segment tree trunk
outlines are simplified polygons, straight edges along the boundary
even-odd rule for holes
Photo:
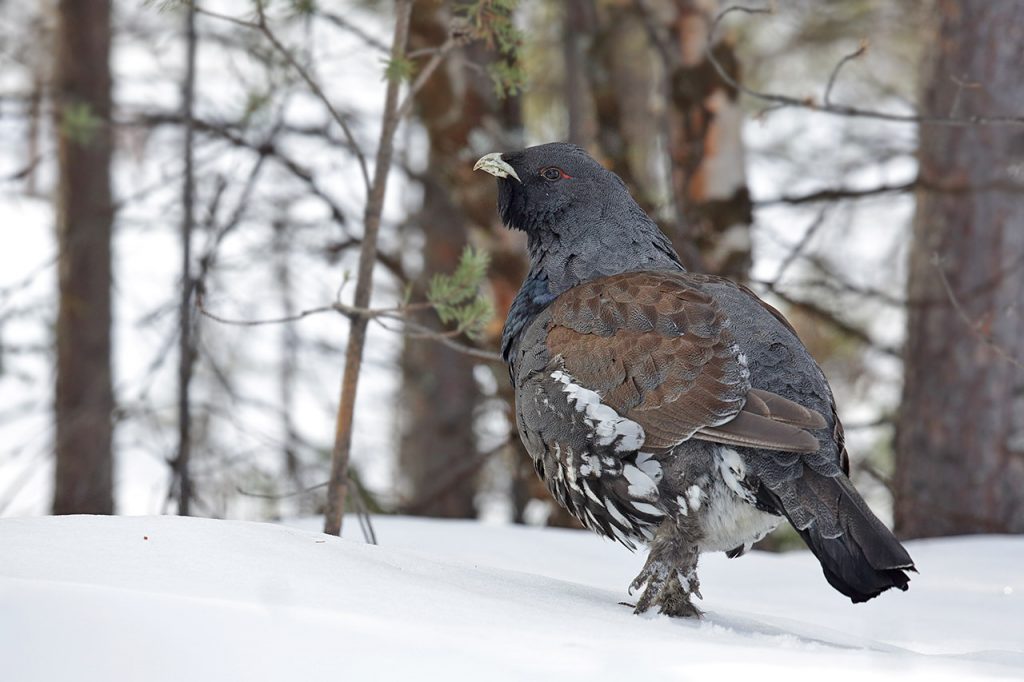
[[[185,122],[183,158],[184,166],[182,201],[183,218],[181,229],[181,286],[179,302],[178,428],[178,449],[172,467],[176,482],[179,515],[190,516],[194,493],[191,473],[192,441],[191,386],[199,344],[198,327],[194,324],[193,291],[195,284],[192,273],[192,234],[194,226],[194,129],[192,124],[195,94],[197,36],[196,31],[196,8],[191,4],[186,11],[186,71],[182,91],[182,116]]]
[[[111,233],[113,213],[110,184],[112,144],[110,124],[111,102],[111,78],[109,62],[111,32],[109,0],[61,0],[58,9],[58,32],[56,43],[55,127],[58,135],[59,179],[57,206],[57,229],[59,244],[59,308],[56,333],[57,357],[55,414],[56,424],[56,475],[53,508],[55,514],[85,513],[106,514],[113,513],[112,412],[114,408],[111,375]]]
[[[905,384],[896,440],[895,517],[897,531],[905,538],[973,533],[1024,533],[1024,345],[1024,204],[1018,191],[982,190],[969,193],[920,192],[910,258],[908,335],[905,358]],[[931,60],[924,65],[922,111],[927,114],[964,116],[1024,112],[1024,44],[1019,31],[1024,22],[1024,4],[1010,0],[944,0],[938,3],[940,25]],[[920,137],[920,175],[926,184],[989,185],[1023,183],[1024,134],[1018,127],[967,127],[923,126]],[[979,84],[964,89],[956,81]]]
[[[676,13],[669,26],[669,50],[675,66],[669,75],[669,152],[672,158],[672,189],[679,206],[676,231],[671,237],[685,264],[703,271],[743,280],[748,276],[751,263],[750,225],[753,221],[752,206],[746,182],[742,126],[743,117],[736,91],[725,83],[706,56],[709,25],[720,9],[717,0],[675,0]],[[713,55],[736,82],[741,80],[739,64],[731,43],[719,34],[718,42],[712,46]]]
[[[586,79],[590,85],[597,124],[595,152],[608,167],[625,181],[641,205],[647,212],[657,216],[658,171],[665,165],[655,161],[664,156],[664,147],[658,143],[659,109],[663,110],[664,102],[659,106],[654,103],[663,94],[659,86],[657,57],[651,47],[649,36],[642,19],[629,4],[611,4],[595,9],[598,19],[591,39]]]
[[[422,293],[431,274],[453,272],[473,228],[488,229],[494,198],[481,188],[488,180],[472,172],[474,142],[485,135],[484,124],[496,114],[497,102],[487,77],[467,63],[484,64],[488,56],[477,46],[456,49],[415,96],[416,113],[429,139],[429,160],[423,176],[423,206],[414,221],[424,237],[422,277],[415,287]],[[429,516],[468,518],[475,516],[476,476],[462,476],[455,483],[453,477],[478,455],[474,430],[474,415],[482,397],[473,373],[477,360],[430,340],[406,337],[402,358],[400,470],[408,511]],[[414,8],[410,26],[410,49],[429,48],[445,42],[451,18],[447,5],[419,2]],[[433,313],[423,322],[441,328]]]

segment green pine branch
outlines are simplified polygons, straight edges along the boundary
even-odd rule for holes
[[[479,334],[494,315],[493,306],[490,299],[479,290],[485,280],[490,261],[489,253],[466,246],[454,271],[450,274],[435,274],[428,285],[427,300],[436,311],[442,323],[448,325],[454,324],[457,331],[473,338]]]

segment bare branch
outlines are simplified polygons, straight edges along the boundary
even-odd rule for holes
[[[273,46],[304,81],[329,112],[331,116],[340,126],[358,161],[368,195],[371,191],[371,181],[366,158],[345,118],[337,111],[329,98],[309,72],[299,62],[292,53],[278,38],[268,25],[262,4],[256,3],[258,20],[254,22],[208,10],[190,2],[198,13],[261,32]]]
[[[955,116],[959,109],[964,89],[980,89],[982,84],[975,82],[968,82],[965,77],[962,79],[950,74],[950,79],[957,87],[950,109],[949,116],[951,117]]]
[[[356,36],[368,45],[381,52],[386,56],[389,51],[389,47],[357,26],[338,15],[317,8],[315,11],[316,15],[326,20],[337,27],[350,33]]]
[[[666,71],[670,71],[674,67],[675,59],[672,51],[659,30],[651,10],[648,6],[646,0],[634,0],[634,5],[642,21],[645,30],[649,38],[654,45],[660,57]]]
[[[284,324],[298,321],[310,316],[330,312],[341,312],[336,309],[334,304],[315,308],[307,309],[295,314],[276,318],[252,319],[239,319],[225,318],[206,309],[203,299],[200,295],[197,299],[197,308],[200,314],[222,324],[234,326],[252,327],[270,325]]]
[[[823,96],[823,100],[826,106],[831,106],[830,96],[839,74],[841,70],[847,63],[860,57],[867,52],[868,44],[866,38],[860,44],[857,50],[845,56],[837,63],[832,72],[829,79]]]
[[[435,341],[451,349],[475,358],[490,362],[503,363],[503,358],[497,353],[470,346],[456,340],[453,336],[457,336],[459,332],[439,332],[406,318],[401,318],[400,321],[407,327],[413,330],[412,334],[416,337]],[[379,324],[390,330],[394,330],[377,320]]]
[[[275,143],[273,133],[263,142],[250,141],[236,131],[237,126],[230,123],[221,123],[200,119],[193,119],[193,123],[197,131],[213,134],[237,147],[251,150],[261,156],[269,157],[294,176],[306,184],[310,191],[327,206],[335,222],[342,226],[347,225],[347,220],[341,207],[317,182],[312,172],[290,157]],[[166,123],[183,123],[180,116],[155,113],[141,115],[136,122],[147,125],[156,125]],[[163,183],[154,187],[161,187]]]
[[[754,207],[761,207],[781,205],[791,205],[835,201],[845,199],[858,199],[890,194],[896,194],[918,190],[941,193],[946,195],[994,192],[1024,193],[1024,184],[999,179],[995,179],[988,182],[968,185],[963,184],[941,183],[927,180],[920,176],[910,181],[892,184],[886,184],[863,189],[838,188],[817,190],[801,195],[787,195],[766,199],[753,200]]]
[[[327,486],[329,482],[326,481],[298,490],[282,493],[262,493],[244,489],[236,485],[236,491],[240,494],[244,496],[262,499],[275,500],[281,500],[308,494],[314,492]]]
[[[440,64],[454,48],[466,44],[471,38],[470,34],[458,26],[453,26],[446,41],[440,46],[434,49],[430,60],[420,71],[410,87],[404,100],[398,108],[396,115],[400,120],[408,114],[412,107],[415,95],[419,92]]]
[[[185,121],[184,148],[184,173],[182,189],[181,261],[181,278],[178,309],[179,339],[177,408],[178,441],[176,455],[170,462],[173,478],[172,489],[177,492],[178,515],[189,516],[194,495],[191,471],[192,436],[190,394],[197,352],[197,340],[198,332],[193,315],[192,304],[194,285],[192,274],[192,240],[195,223],[195,208],[194,128],[192,124],[195,95],[197,37],[194,5],[190,5],[187,11],[185,23],[186,51],[186,70],[182,90],[182,117]]]
[[[720,12],[710,24],[705,52],[706,58],[724,82],[739,92],[756,99],[772,104],[771,110],[782,108],[799,108],[833,115],[923,125],[940,125],[958,127],[990,125],[1024,126],[1024,116],[1001,115],[997,116],[969,116],[956,118],[930,115],[888,113],[860,108],[855,106],[832,104],[827,101],[820,104],[809,98],[800,98],[757,90],[736,81],[719,62],[713,52],[714,36],[720,24],[725,17],[734,12],[749,14],[772,14],[773,10],[769,8],[753,8],[742,6],[732,6]],[[838,73],[838,65],[833,74]]]
[[[776,283],[779,282],[792,263],[799,257],[806,248],[810,241],[824,223],[827,212],[827,206],[821,209],[812,223],[805,231],[803,236],[793,249],[791,249],[782,262],[773,279]]]
[[[774,282],[756,282],[762,285],[790,306],[804,313],[827,323],[839,331],[862,342],[878,351],[897,358],[903,358],[900,349],[880,344],[865,331],[841,319],[836,315],[815,303],[798,299],[791,295],[779,289]]]
[[[252,327],[293,323],[314,315],[334,312],[351,319],[361,318],[375,321],[387,330],[438,342],[451,349],[475,358],[491,362],[504,362],[499,354],[462,343],[454,338],[461,335],[461,330],[437,331],[409,319],[409,313],[430,308],[430,303],[416,303],[390,308],[367,309],[350,306],[339,301],[332,304],[306,309],[294,314],[275,318],[247,319],[228,318],[207,310],[202,296],[197,296],[197,309],[201,315],[222,324],[233,326]],[[384,319],[398,322],[412,331],[408,332],[383,324]]]
[[[982,333],[979,327],[979,323],[971,319],[954,292],[943,269],[942,257],[937,252],[932,252],[932,263],[950,303],[973,335],[990,348],[998,355],[1010,364],[1019,369],[1024,370],[1024,363],[1012,356],[1008,351],[998,344],[990,337]]]
[[[768,199],[758,199],[753,202],[756,207],[783,205],[797,205],[809,203],[828,202],[844,199],[856,199],[889,194],[894,194],[912,191],[917,187],[919,180],[915,179],[908,182],[882,185],[865,189],[857,189],[841,188],[817,190],[803,195],[784,195]]]

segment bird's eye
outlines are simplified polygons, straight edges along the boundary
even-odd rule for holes
[[[554,181],[564,178],[570,177],[560,169],[556,167],[549,167],[541,170],[541,176],[547,180]]]

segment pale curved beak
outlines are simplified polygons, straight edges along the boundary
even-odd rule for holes
[[[503,160],[500,152],[486,154],[474,164],[473,171],[482,170],[499,178],[505,178],[510,176],[520,182],[521,180],[513,167]]]

